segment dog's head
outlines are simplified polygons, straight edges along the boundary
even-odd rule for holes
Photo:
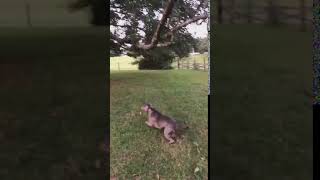
[[[142,110],[146,112],[151,108],[151,105],[147,103],[146,103],[141,107],[141,111]]]

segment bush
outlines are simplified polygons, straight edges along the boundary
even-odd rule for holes
[[[141,69],[148,69],[152,70],[165,69],[172,69],[172,67],[171,65],[173,61],[174,57],[174,55],[170,53],[171,52],[165,49],[155,49],[144,53],[142,57],[141,55],[134,64],[138,64],[138,68]]]

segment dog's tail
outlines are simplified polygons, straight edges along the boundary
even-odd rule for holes
[[[179,122],[178,124],[177,122],[177,127],[175,128],[180,129],[187,129],[190,127],[184,122]]]

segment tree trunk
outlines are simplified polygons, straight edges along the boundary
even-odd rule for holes
[[[97,0],[93,0],[91,6],[91,24],[97,26],[104,26],[108,24],[109,18],[107,16],[106,12],[108,11],[107,6],[107,2],[105,1]]]

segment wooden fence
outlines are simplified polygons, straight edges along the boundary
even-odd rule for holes
[[[184,69],[197,70],[208,71],[208,62],[204,59],[202,63],[198,62],[197,63],[194,59],[193,61],[189,60],[182,61],[178,61],[176,65],[172,66],[176,69]]]
[[[265,5],[259,4],[255,4],[254,1],[248,0],[246,5],[239,6],[234,3],[233,4],[234,0],[232,0],[227,4],[222,4],[218,7],[219,11],[218,12],[217,19],[218,23],[228,23],[232,24],[241,23],[254,23],[277,24],[286,24],[299,25],[302,30],[305,30],[307,27],[312,25],[313,19],[313,8],[309,5],[306,4],[306,1],[300,0],[298,5],[294,6],[288,6],[278,5],[272,1],[264,4]]]

